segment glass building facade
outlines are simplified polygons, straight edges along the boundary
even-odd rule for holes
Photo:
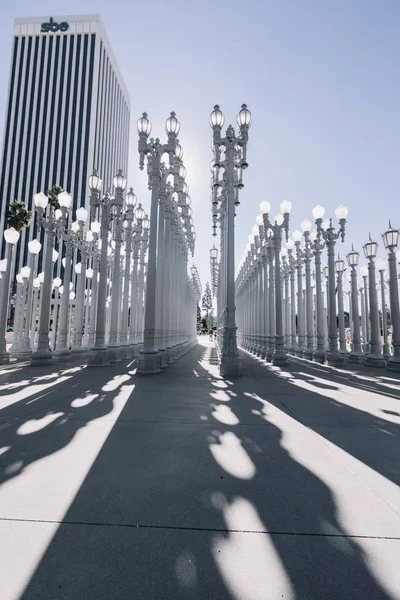
[[[10,202],[15,199],[25,202],[33,210],[33,194],[40,191],[46,192],[52,185],[59,184],[73,196],[73,211],[88,204],[89,193],[87,181],[92,169],[97,169],[103,181],[103,191],[112,187],[112,178],[120,167],[126,175],[128,167],[128,158],[130,111],[129,98],[102,24],[97,15],[15,19],[8,97],[5,122],[2,158],[0,165],[0,234],[2,240],[5,223],[5,213]],[[43,232],[37,232],[35,224],[22,234],[18,247],[15,266],[18,271],[27,263],[27,242],[36,237],[43,238]],[[50,21],[51,27],[42,27]]]

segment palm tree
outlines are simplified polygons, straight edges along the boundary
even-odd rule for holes
[[[30,226],[32,218],[32,211],[29,211],[25,203],[21,201],[14,200],[10,205],[7,211],[6,216],[8,226],[20,231],[24,228]]]
[[[58,202],[58,194],[59,194],[65,190],[60,186],[58,185],[54,185],[47,191],[46,195],[48,196],[49,201],[49,205],[55,210],[60,208],[60,206]]]

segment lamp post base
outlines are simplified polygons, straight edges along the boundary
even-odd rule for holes
[[[366,356],[365,361],[365,365],[369,367],[382,368],[386,368],[386,362],[385,358],[381,355],[377,354],[378,355],[370,354]]]
[[[108,346],[109,358],[109,362],[112,363],[117,363],[122,361],[121,352],[121,347],[119,346]]]
[[[387,360],[388,360],[392,357],[389,344],[383,344],[382,351],[383,357]]]
[[[392,356],[387,362],[386,368],[388,371],[399,372],[400,372],[400,357],[398,356]]]
[[[108,347],[105,345],[97,346],[95,345],[90,349],[88,362],[88,366],[93,367],[98,367],[105,366],[110,364]]]
[[[83,357],[84,357],[87,352],[87,348],[82,346],[74,346],[71,350],[71,358],[78,360]]]
[[[326,357],[326,361],[329,366],[339,367],[344,365],[345,361],[343,356],[338,352],[327,352]]]
[[[352,351],[349,355],[348,359],[349,363],[356,364],[364,364],[365,360],[365,354],[360,351]]]
[[[288,360],[287,354],[284,352],[279,352],[275,351],[272,358],[272,364],[278,366],[286,364]]]
[[[122,343],[120,349],[120,356],[122,361],[130,359],[132,356],[132,352],[131,347],[127,341],[126,343]]]
[[[168,356],[166,350],[167,349],[163,347],[158,349],[159,353],[160,361],[160,365],[162,369],[166,368],[168,365]]]
[[[2,351],[4,352],[0,352],[0,364],[9,364],[10,360],[10,354],[6,351]]]
[[[304,350],[303,357],[306,358],[308,360],[312,360],[313,358],[314,353],[314,349],[312,348],[307,348]]]
[[[145,375],[149,375],[156,374],[161,372],[161,364],[159,354],[157,350],[149,351],[141,350],[139,353],[139,361],[138,365],[137,374]]]
[[[299,347],[295,349],[295,355],[300,358],[303,358],[304,354],[304,348],[299,348]]]
[[[312,357],[314,361],[315,362],[319,364],[325,364],[326,358],[326,354],[325,350],[321,349],[318,349],[313,352],[313,357]]]
[[[236,377],[242,375],[242,362],[239,354],[235,354],[231,355],[221,355],[221,358],[219,368],[219,374],[223,377]]]
[[[71,354],[69,349],[67,348],[62,348],[64,349],[55,350],[53,354],[53,357],[55,361],[59,362],[68,360],[71,358]]]
[[[52,362],[53,358],[53,355],[50,349],[46,349],[42,350],[37,350],[33,353],[32,353],[30,362],[31,366],[40,366],[47,365]]]
[[[27,349],[25,350],[20,350],[12,353],[12,357],[15,358],[19,361],[29,361],[32,355],[32,351],[31,349]]]

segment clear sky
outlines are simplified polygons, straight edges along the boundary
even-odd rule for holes
[[[100,14],[105,26],[131,97],[132,124],[129,181],[144,205],[149,206],[146,175],[138,169],[136,119],[146,109],[152,122],[154,135],[164,136],[164,122],[171,110],[175,110],[181,123],[180,139],[184,149],[197,236],[196,261],[204,285],[209,276],[208,252],[212,242],[209,182],[212,134],[208,121],[213,104],[220,103],[227,123],[234,122],[241,103],[246,102],[254,117],[249,134],[248,161],[236,224],[237,263],[241,257],[262,200],[269,199],[276,214],[282,199],[292,201],[291,230],[297,229],[316,203],[325,205],[328,217],[340,203],[349,207],[347,240],[340,250],[347,251],[352,241],[360,252],[370,232],[378,241],[390,218],[396,227],[400,227],[400,0],[394,0],[215,0],[180,0],[141,2],[74,0],[16,0],[2,3],[0,26],[0,76],[3,83],[0,94],[0,123],[2,136],[10,61],[13,19],[18,16],[53,16],[65,14]]]

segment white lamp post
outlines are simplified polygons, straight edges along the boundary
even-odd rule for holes
[[[161,368],[159,353],[156,344],[156,318],[157,268],[157,242],[158,220],[158,208],[160,181],[162,175],[161,170],[161,161],[164,154],[168,153],[171,167],[173,163],[173,158],[176,148],[176,139],[179,132],[180,126],[173,111],[166,122],[166,130],[169,141],[165,144],[161,144],[159,139],[154,140],[152,137],[148,143],[148,137],[151,131],[151,125],[145,112],[136,124],[139,136],[139,143],[138,148],[140,157],[139,166],[143,171],[145,158],[148,158],[148,166],[149,186],[151,190],[151,202],[147,283],[145,307],[144,338],[143,346],[139,354],[138,374],[151,374],[160,372]]]
[[[345,327],[344,313],[343,290],[343,283],[344,261],[340,258],[339,254],[335,264],[335,270],[337,277],[337,287],[338,309],[339,335],[339,351],[346,359],[348,355],[346,344]]]
[[[371,334],[370,343],[370,352],[366,357],[365,364],[368,366],[379,367],[386,368],[386,361],[382,354],[381,349],[379,326],[379,319],[377,295],[375,267],[375,260],[378,246],[379,245],[370,238],[363,248],[365,256],[368,260],[369,292],[369,302]]]
[[[41,289],[41,293],[39,323],[39,330],[37,347],[31,358],[31,366],[47,364],[52,358],[52,354],[49,343],[49,327],[53,273],[53,267],[54,245],[56,233],[60,230],[64,228],[67,218],[68,210],[71,204],[72,198],[65,192],[58,194],[58,201],[61,208],[56,210],[52,207],[49,207],[47,218],[44,216],[48,203],[48,198],[42,193],[34,194],[34,201],[39,221],[46,233],[46,245],[44,271],[44,280]]]
[[[346,218],[348,213],[348,209],[340,205],[335,212],[336,217],[339,223],[339,227],[336,232],[332,224],[332,219],[323,227],[322,218],[316,218],[317,234],[318,240],[324,238],[327,247],[328,259],[328,289],[329,293],[328,304],[329,346],[329,351],[327,355],[327,363],[333,366],[340,366],[344,360],[343,356],[338,352],[337,329],[336,307],[335,288],[335,248],[336,240],[340,237],[344,241]]]
[[[296,350],[296,355],[302,358],[305,348],[305,328],[303,304],[303,292],[302,269],[304,254],[300,246],[302,235],[300,231],[296,230],[292,233],[292,238],[295,244],[296,254],[297,284],[297,317],[298,339]]]
[[[315,276],[316,298],[316,330],[317,346],[314,352],[313,357],[314,361],[321,364],[325,362],[326,353],[325,348],[324,304],[323,300],[322,281],[321,256],[325,244],[316,233],[313,237],[313,248],[315,263]],[[326,209],[318,204],[312,211],[315,223],[319,220],[321,223]]]
[[[370,351],[370,315],[368,297],[368,267],[364,264],[360,269],[360,275],[363,280],[363,291],[360,290],[361,297],[363,298],[364,321],[365,335],[363,331],[364,351],[365,355],[369,355]]]
[[[225,172],[226,217],[223,216],[226,239],[226,254],[221,254],[221,258],[225,261],[223,276],[225,280],[224,285],[225,296],[223,300],[224,321],[221,329],[222,338],[220,346],[220,374],[227,377],[240,375],[242,368],[240,357],[237,349],[235,308],[235,255],[234,226],[235,208],[239,203],[239,190],[243,187],[242,178],[242,170],[247,168],[247,153],[248,131],[251,124],[251,114],[244,103],[236,119],[240,130],[240,135],[236,136],[234,129],[231,125],[227,128],[225,137],[222,138],[221,133],[224,122],[224,117],[218,105],[215,106],[210,118],[210,124],[213,130],[214,154],[214,162],[217,173],[222,166]],[[221,161],[221,148],[225,148],[225,159]]]
[[[360,323],[360,319],[358,299],[358,292],[357,269],[359,258],[359,253],[355,251],[353,245],[351,252],[347,254],[347,262],[351,269],[351,304],[352,326],[353,335],[352,342],[352,349],[349,356],[349,362],[361,364],[364,363],[365,357],[361,346]]]
[[[312,247],[312,243],[310,237],[310,233],[312,225],[311,220],[305,219],[301,222],[301,227],[305,241],[305,245],[303,253],[305,266],[306,300],[306,338],[307,342],[304,351],[305,358],[311,360],[314,353],[314,329],[313,306],[313,296],[311,282],[311,262],[313,254]]]
[[[393,371],[400,371],[400,314],[399,295],[396,260],[396,249],[398,245],[399,237],[399,230],[393,229],[389,221],[389,227],[382,235],[383,242],[388,253],[389,275],[390,301],[390,305],[392,325],[392,342],[394,353],[392,357],[387,360],[387,369]]]
[[[286,240],[288,240],[289,220],[289,216],[291,209],[291,203],[286,200],[281,203],[280,208],[281,212],[276,217],[272,223],[269,218],[269,212],[263,212],[264,230],[271,230],[273,234],[272,239],[273,243],[275,270],[275,329],[275,348],[272,360],[273,364],[279,365],[287,363],[287,355],[284,343],[283,328],[282,299],[281,271],[280,254],[282,247],[282,230],[284,230],[286,235]]]
[[[387,267],[386,262],[379,258],[376,262],[376,268],[378,269],[380,276],[381,300],[382,327],[383,338],[383,342],[382,351],[383,355],[386,360],[391,357],[390,345],[388,343],[387,311],[386,310],[385,287],[384,275]]]
[[[7,348],[6,332],[8,309],[10,286],[10,277],[13,252],[15,251],[15,246],[19,239],[19,232],[12,227],[4,231],[4,237],[6,244],[6,268],[3,272],[2,281],[0,303],[0,364],[7,364],[10,357]]]
[[[121,359],[127,359],[131,357],[130,344],[130,340],[128,340],[129,326],[129,294],[131,271],[132,238],[133,230],[134,209],[138,200],[131,187],[125,199],[126,207],[126,216],[125,239],[126,247],[124,280],[123,303],[122,315],[121,338]],[[131,316],[132,318],[133,306],[133,298],[131,295]]]

